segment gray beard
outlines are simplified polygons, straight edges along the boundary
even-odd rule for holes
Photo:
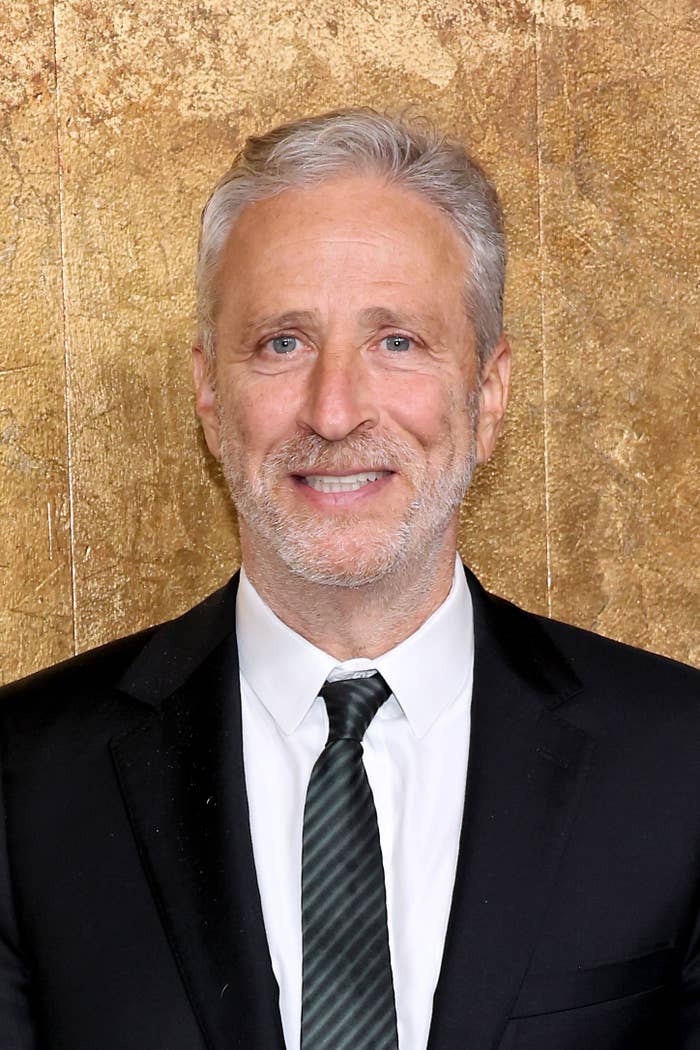
[[[239,516],[259,546],[267,545],[291,573],[313,584],[350,588],[364,587],[401,571],[415,558],[424,558],[441,541],[471,482],[476,462],[475,434],[478,398],[474,397],[470,410],[472,434],[467,458],[451,464],[436,477],[430,477],[421,456],[413,447],[398,439],[357,434],[339,442],[330,442],[314,434],[290,438],[268,457],[256,479],[249,480],[225,422],[221,421],[221,460],[223,473]],[[357,545],[361,518],[348,512],[341,520],[324,519],[319,515],[300,515],[297,521],[285,516],[273,493],[276,480],[303,472],[339,471],[359,462],[368,469],[394,463],[411,482],[417,494],[394,529],[373,536],[371,545]]]

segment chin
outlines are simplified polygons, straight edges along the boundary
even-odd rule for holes
[[[327,537],[324,542],[311,536],[288,536],[280,542],[281,537],[276,537],[276,553],[289,572],[307,582],[321,585],[353,589],[375,584],[402,570],[408,560],[408,537],[400,533],[383,537],[373,536],[364,542],[356,535],[339,544],[337,536],[330,541]]]
[[[320,563],[310,564],[300,559],[283,558],[288,569],[292,574],[309,583],[347,589],[357,589],[377,583],[391,574],[391,570],[385,566],[367,565],[347,565],[327,563]]]

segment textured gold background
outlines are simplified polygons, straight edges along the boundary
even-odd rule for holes
[[[0,183],[3,201],[0,252],[0,487],[3,510],[0,553],[0,677],[7,680],[180,611],[225,579],[238,563],[232,514],[198,434],[191,400],[188,345],[193,319],[191,278],[198,214],[212,184],[246,134],[307,112],[351,103],[398,108],[409,102],[467,141],[495,177],[506,207],[510,245],[507,321],[517,358],[510,422],[493,464],[481,473],[464,510],[461,551],[489,586],[526,606],[682,659],[694,659],[697,463],[692,407],[697,296],[698,10],[693,0],[609,0],[178,0],[11,0],[0,28]]]

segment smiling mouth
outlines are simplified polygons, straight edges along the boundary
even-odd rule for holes
[[[356,491],[368,484],[379,480],[390,475],[393,471],[383,470],[336,476],[337,475],[312,475],[300,476],[300,480],[315,490],[324,493],[332,493]]]

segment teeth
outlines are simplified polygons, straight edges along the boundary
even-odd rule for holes
[[[305,477],[304,481],[314,489],[323,493],[355,491],[368,483],[374,482],[390,473],[389,471],[376,471],[344,476],[310,475]]]

